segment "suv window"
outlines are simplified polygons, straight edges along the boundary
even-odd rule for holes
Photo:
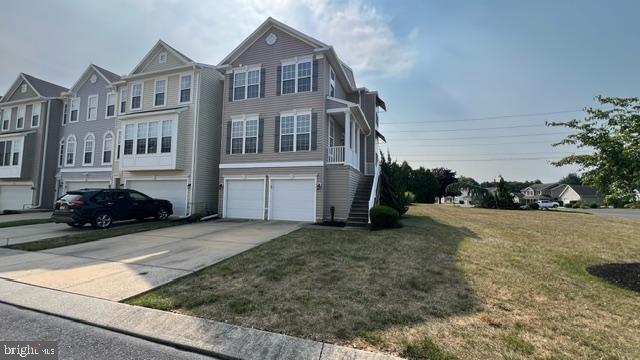
[[[71,201],[80,200],[83,196],[83,194],[79,193],[67,193],[67,194],[60,198],[60,200],[65,202],[70,203]]]
[[[112,195],[114,200],[127,200],[127,192],[123,191],[115,191]]]
[[[144,201],[149,200],[151,199],[147,196],[143,194],[136,191],[130,191],[129,195],[131,199],[131,200],[138,201]]]
[[[101,191],[93,197],[93,200],[96,201],[110,201],[111,199],[111,192],[103,191]]]

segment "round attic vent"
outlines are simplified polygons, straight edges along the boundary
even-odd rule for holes
[[[270,33],[266,38],[265,40],[268,45],[273,45],[277,41],[277,37],[274,33]]]
[[[90,81],[93,85],[97,80],[97,78],[96,74],[92,74],[92,76],[90,77]]]

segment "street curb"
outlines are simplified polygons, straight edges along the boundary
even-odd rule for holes
[[[136,306],[4,280],[0,280],[0,302],[10,305],[129,335],[151,341],[198,353],[230,360],[306,359],[315,360],[390,360],[399,358],[310,340],[254,329],[173,313]]]

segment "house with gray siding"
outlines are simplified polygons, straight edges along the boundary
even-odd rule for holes
[[[52,208],[55,198],[56,157],[48,154],[56,154],[58,136],[61,120],[63,104],[60,94],[68,89],[61,86],[21,73],[0,101],[0,210],[20,210],[30,208]]]
[[[113,168],[114,186],[135,189],[152,197],[170,200],[174,204],[174,215],[185,216],[198,213],[206,215],[217,212],[218,198],[218,171],[221,124],[223,76],[214,66],[198,63],[161,40],[159,40],[131,72],[115,84],[118,100],[116,126],[117,148]]]
[[[64,103],[59,135],[56,143],[58,148],[56,153],[57,157],[56,194],[61,197],[68,191],[84,188],[108,188],[112,186],[112,167],[115,156],[117,95],[114,84],[120,80],[120,76],[91,63],[69,91],[62,93]]]
[[[308,36],[272,18],[268,18],[217,66],[225,74],[222,119],[224,127],[220,155],[219,209],[223,217],[321,222],[331,220],[366,224],[372,188],[377,186],[378,109],[386,106],[376,92],[356,85],[352,69],[342,61],[331,46]]]

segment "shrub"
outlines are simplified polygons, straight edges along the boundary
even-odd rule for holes
[[[375,229],[392,228],[398,227],[398,222],[400,215],[398,211],[390,207],[386,206],[374,206],[370,211],[371,226]]]
[[[582,203],[579,201],[575,201],[577,202],[573,203],[572,208],[577,209],[581,208],[582,207]]]
[[[404,195],[405,199],[408,204],[414,203],[416,202],[416,198],[415,194],[409,191],[408,191],[404,193]]]
[[[588,206],[592,209],[595,209],[599,207],[597,203],[592,203]]]
[[[632,202],[627,204],[626,205],[625,203],[624,208],[631,209],[640,209],[640,202]]]
[[[538,203],[531,203],[533,204],[529,204],[529,209],[535,210],[539,210],[540,207]]]

